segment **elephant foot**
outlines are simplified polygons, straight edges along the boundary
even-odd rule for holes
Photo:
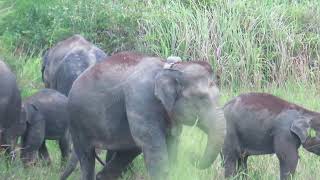
[[[29,168],[35,166],[36,165],[36,161],[34,160],[29,160],[27,161],[23,160],[23,163],[25,168]]]
[[[21,160],[25,168],[26,168],[36,165],[37,161],[37,159],[34,152],[26,152],[22,151],[21,154]]]

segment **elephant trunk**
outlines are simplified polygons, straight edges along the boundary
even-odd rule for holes
[[[203,156],[201,160],[200,161],[198,168],[200,169],[204,169],[209,167],[214,161],[221,150],[223,145],[225,133],[226,133],[226,128],[224,115],[223,110],[223,109],[218,108],[220,109],[217,109],[214,116],[211,116],[211,120],[207,120],[209,121],[202,123],[201,127],[200,128],[204,130],[207,133],[208,137],[206,148]],[[213,118],[216,120],[212,120]]]

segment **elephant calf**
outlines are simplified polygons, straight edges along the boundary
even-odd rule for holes
[[[34,163],[36,152],[39,151],[39,157],[50,163],[50,159],[46,145],[44,140],[58,140],[61,152],[63,162],[68,159],[70,148],[70,140],[68,128],[69,124],[69,120],[66,108],[67,104],[67,97],[60,93],[54,90],[50,89],[42,89],[37,93],[24,101],[22,107],[22,113],[21,117],[27,126],[26,130],[22,138],[22,146],[21,159],[25,165],[30,165]]]
[[[272,95],[263,93],[250,93],[240,95],[229,102],[225,105],[224,110],[227,126],[227,132],[223,149],[223,153],[225,160],[225,177],[233,176],[239,168],[246,170],[247,166],[247,157],[251,155],[272,154],[275,152],[280,162],[280,175],[282,180],[290,177],[294,172],[296,168],[298,160],[298,147],[302,144],[305,149],[318,155],[320,154],[320,113],[311,111],[292,103],[286,101]],[[238,162],[238,168],[236,166]]]

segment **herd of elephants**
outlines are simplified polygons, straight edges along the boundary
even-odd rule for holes
[[[42,78],[45,88],[22,101],[15,75],[4,62],[0,60],[0,145],[5,151],[6,161],[11,162],[14,155],[17,139],[21,136],[20,153],[21,160],[27,169],[36,162],[37,156],[49,164],[50,160],[45,140],[57,140],[61,151],[63,171],[60,178],[67,179],[80,160],[82,180],[111,180],[119,178],[123,172],[127,171],[131,163],[139,154],[143,154],[146,166],[151,179],[167,179],[170,165],[177,157],[177,146],[183,125],[196,125],[208,135],[207,145],[203,156],[196,166],[201,169],[209,168],[218,155],[221,154],[225,170],[225,178],[233,177],[241,171],[247,172],[247,160],[249,155],[276,154],[280,163],[280,179],[289,179],[295,170],[298,160],[298,149],[301,145],[310,152],[320,155],[320,113],[312,111],[269,94],[252,92],[238,95],[221,107],[218,105],[219,89],[215,82],[214,73],[210,64],[204,61],[182,61],[179,57],[171,56],[165,59],[132,52],[120,52],[110,56],[80,35],[73,35],[46,51],[42,58]],[[96,149],[103,149],[109,151],[103,161],[96,155]],[[95,175],[95,161],[96,157],[104,166],[102,170]]]

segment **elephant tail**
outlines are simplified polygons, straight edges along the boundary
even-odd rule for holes
[[[94,153],[95,157],[99,162],[101,165],[105,166],[105,164],[97,154],[95,149]]]
[[[74,150],[73,150],[70,158],[68,162],[64,171],[60,177],[60,180],[66,180],[74,170],[76,168],[78,161],[77,155],[76,154]]]

